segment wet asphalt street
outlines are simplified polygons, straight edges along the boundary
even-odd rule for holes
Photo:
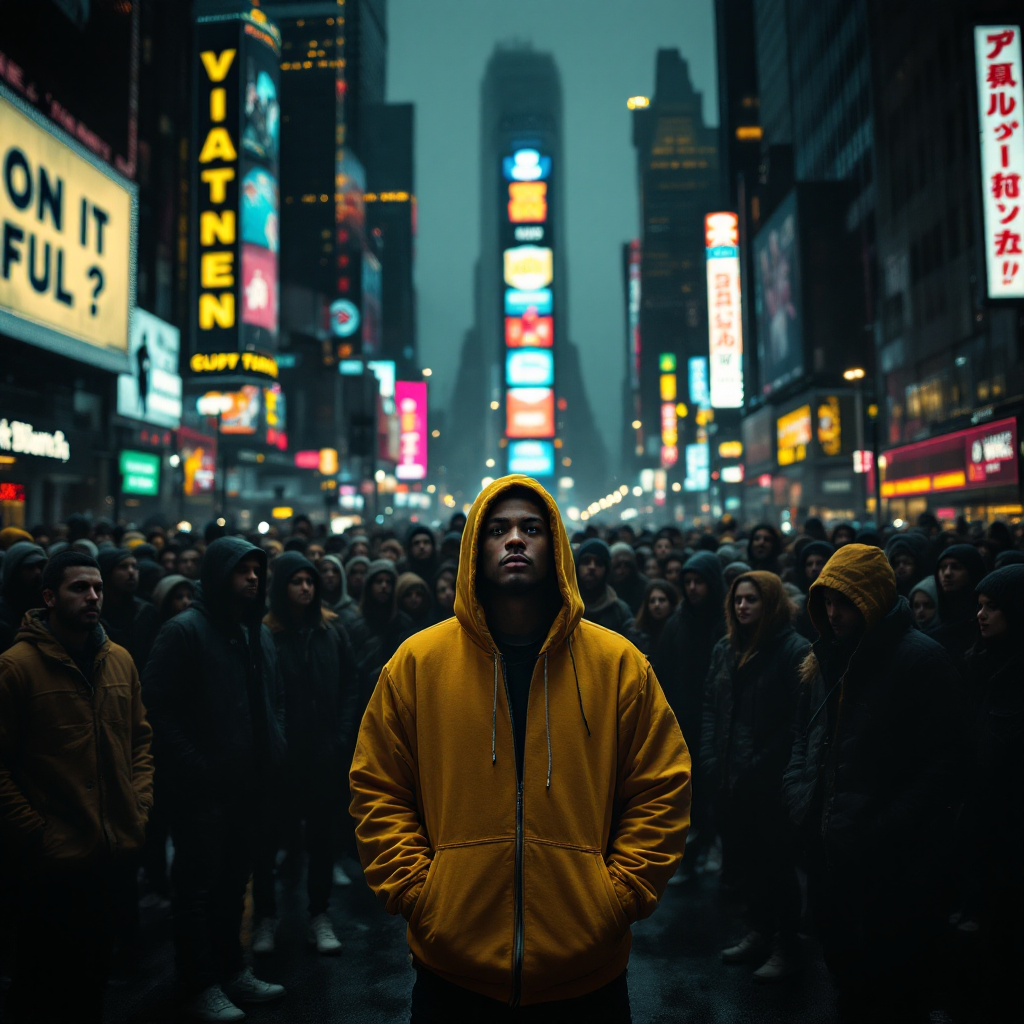
[[[719,889],[717,875],[703,875],[690,884],[671,886],[654,916],[636,926],[628,977],[635,1024],[682,1022],[689,1024],[811,1024],[833,1020],[833,1003],[828,979],[813,941],[804,940],[806,970],[799,981],[768,987],[754,984],[748,968],[722,966],[717,952],[742,933],[741,916],[733,899]],[[393,1024],[408,1020],[408,1000],[414,977],[408,959],[404,921],[386,915],[357,875],[351,886],[333,890],[331,914],[344,947],[341,957],[324,958],[306,948],[304,886],[280,883],[282,921],[274,955],[258,958],[258,975],[285,985],[289,993],[280,1004],[248,1010],[252,1024],[351,1022],[355,1024]],[[168,1024],[182,1020],[175,993],[169,910],[145,909],[138,963],[133,973],[116,977],[109,992],[107,1020],[112,1024]]]

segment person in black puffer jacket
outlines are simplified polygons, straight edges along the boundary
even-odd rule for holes
[[[725,964],[756,963],[755,979],[762,982],[780,981],[801,970],[797,933],[800,909],[799,889],[782,813],[781,786],[791,747],[791,727],[799,693],[799,667],[810,647],[792,627],[794,608],[777,574],[756,570],[739,576],[732,584],[725,606],[729,633],[715,646],[705,694],[701,751],[703,783],[716,797],[716,817],[723,839],[723,852],[736,871],[748,901],[751,931],[721,954]]]
[[[266,815],[270,791],[285,762],[284,691],[273,637],[261,621],[265,608],[266,554],[241,538],[223,537],[210,544],[205,553],[197,598],[189,609],[163,623],[152,649],[142,682],[143,697],[154,732],[155,773],[159,774],[175,848],[172,876],[174,888],[174,938],[179,979],[190,1004],[185,1010],[207,1019],[230,1008],[228,997],[236,1002],[264,1002],[284,995],[284,988],[257,980],[243,962],[240,933],[244,896]]]
[[[344,780],[354,744],[357,668],[352,646],[335,613],[323,606],[319,574],[311,561],[298,552],[285,552],[276,559],[270,592],[270,610],[263,620],[273,636],[285,689],[287,753],[283,804],[296,820],[305,820],[305,840],[309,861],[307,880],[310,919],[309,940],[321,953],[338,953],[341,948],[327,913],[333,870],[333,833],[337,808],[347,804]],[[254,898],[258,922],[254,939],[254,952],[271,953],[277,912],[272,873],[274,844],[269,844],[269,858],[255,875]]]
[[[1024,651],[1020,640],[1024,626],[1024,565],[1014,564],[997,570],[983,578],[976,588],[980,640],[967,655],[967,678],[974,708],[967,792],[959,829],[966,852],[966,898],[961,926],[973,920],[978,928],[978,961],[981,966],[976,991],[966,993],[965,1005],[979,1006],[986,1021],[1024,1020],[1024,989],[1020,986],[1019,967],[1024,958],[1024,940],[1020,925],[1024,915],[1024,883],[1020,866],[1024,861],[1024,793],[1019,780],[1024,757]]]
[[[986,574],[984,559],[972,544],[954,544],[942,551],[935,569],[938,603],[938,621],[927,633],[945,648],[958,671],[964,672],[967,653],[979,639],[976,617],[977,603],[975,588]]]
[[[783,781],[783,798],[792,824],[800,833],[808,857],[810,898],[826,962],[836,984],[841,1020],[928,1021],[934,937],[941,934],[952,824],[961,779],[962,744],[956,671],[942,647],[918,630],[906,599],[898,595],[893,571],[880,548],[854,543],[839,548],[810,589],[808,609],[820,637],[801,668],[802,687],[795,721],[792,754]]]

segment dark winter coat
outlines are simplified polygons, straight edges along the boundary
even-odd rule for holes
[[[8,649],[14,642],[26,612],[32,607],[41,606],[39,594],[28,595],[20,584],[18,572],[26,558],[31,556],[37,559],[46,556],[42,548],[28,541],[22,541],[12,545],[5,554],[0,564],[0,653]]]
[[[206,549],[196,601],[189,609],[165,622],[158,635],[143,677],[143,695],[153,729],[156,772],[173,800],[225,802],[261,797],[284,758],[284,691],[272,635],[260,620],[265,605],[266,559],[264,552],[240,538],[228,537],[216,540]],[[259,599],[252,620],[242,625],[227,614],[232,605],[231,577],[239,562],[251,554],[261,561]]]
[[[799,667],[808,651],[807,641],[790,626],[786,627],[766,640],[744,665],[738,666],[739,654],[728,637],[722,638],[714,647],[705,696],[701,745],[702,769],[706,785],[731,794],[756,794],[777,803],[782,775],[788,762],[791,749],[791,729],[799,693]],[[749,703],[745,722],[738,719],[737,706],[741,700]]]
[[[333,612],[322,606],[319,577],[313,564],[298,552],[285,552],[275,560],[270,593],[270,612],[263,620],[273,636],[285,690],[286,734],[290,769],[302,775],[310,771],[337,772],[344,756],[354,745],[357,672],[355,656],[349,637]],[[287,583],[300,570],[308,570],[313,577],[315,592],[306,621],[299,625],[292,620],[287,601]]]
[[[709,591],[707,601],[698,609],[692,608],[684,596],[668,620],[650,656],[650,661],[669,703],[676,715],[695,764],[699,766],[704,692],[715,644],[724,636],[726,629],[724,610],[725,584],[720,562],[715,553],[703,551],[693,555],[684,564],[683,573],[694,572],[707,582]]]
[[[360,618],[348,630],[358,667],[358,696],[356,715],[360,719],[379,678],[382,668],[393,656],[403,641],[414,634],[416,630],[408,616],[403,612],[395,610],[387,620]]]
[[[336,614],[342,627],[347,628],[356,622],[360,618],[359,603],[348,593],[347,582],[347,576],[341,558],[335,555],[326,555],[324,561],[329,560],[338,569],[340,576],[340,592],[335,602],[325,601],[325,607]]]
[[[583,617],[588,620],[625,636],[633,620],[633,616],[628,605],[618,597],[614,589],[610,586],[606,585],[604,594],[596,601],[586,603]]]
[[[838,550],[810,590],[809,611],[820,637],[802,669],[804,683],[795,720],[795,740],[783,784],[784,801],[793,824],[806,827],[808,837],[820,834],[831,862],[851,864],[864,859],[877,868],[880,857],[888,861],[890,874],[912,869],[911,863],[933,858],[947,843],[960,777],[962,738],[958,721],[957,674],[943,649],[917,629],[907,599],[897,596],[895,577],[881,549],[854,543]],[[836,642],[824,610],[824,587],[838,590],[855,603],[867,627],[856,646]]]
[[[102,609],[102,623],[110,640],[125,648],[130,653],[139,673],[143,674],[161,623],[160,613],[154,605],[133,595],[130,600],[121,605],[116,605],[107,598]]]
[[[912,529],[904,533],[896,534],[887,541],[884,548],[888,561],[893,564],[897,556],[905,554],[913,559],[915,567],[912,577],[904,583],[897,579],[897,589],[901,595],[909,598],[910,593],[919,581],[932,573],[934,561],[931,555],[931,542],[927,534],[917,529]]]

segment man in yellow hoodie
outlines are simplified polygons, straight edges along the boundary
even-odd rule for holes
[[[417,978],[412,1001],[412,1023],[521,1019],[523,1006],[534,1020],[547,1009],[559,1021],[629,1022],[626,974],[633,921],[651,914],[683,854],[690,809],[690,757],[676,721],[645,658],[623,637],[583,619],[572,552],[554,500],[527,476],[508,476],[485,488],[471,509],[462,540],[454,617],[408,639],[384,667],[362,722],[351,772],[352,809],[365,877],[388,911],[405,915]]]

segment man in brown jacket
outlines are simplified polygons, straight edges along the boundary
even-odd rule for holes
[[[110,642],[99,624],[103,585],[98,563],[87,555],[67,550],[50,559],[42,579],[45,608],[29,611],[13,646],[0,657],[0,844],[12,860],[11,871],[17,879],[17,967],[5,1009],[5,1021],[95,1022],[102,1019],[103,994],[109,970],[116,892],[142,843],[152,795],[151,731],[145,716],[137,672],[128,651]]]

